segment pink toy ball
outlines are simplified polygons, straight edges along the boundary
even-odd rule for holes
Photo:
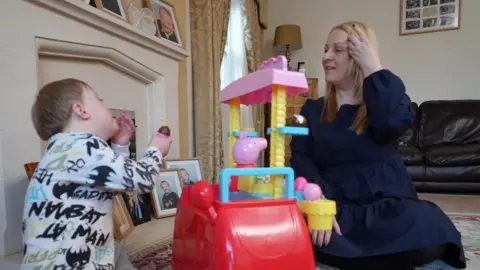
[[[311,183],[307,183],[304,188],[304,196],[307,201],[315,201],[320,199],[322,195],[322,192],[319,186],[316,184]]]
[[[307,184],[307,180],[303,177],[297,177],[295,180],[294,188],[296,192],[297,191],[300,192],[304,190],[305,185]]]

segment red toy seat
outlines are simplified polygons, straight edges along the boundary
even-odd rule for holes
[[[239,201],[224,203],[219,203],[219,186],[197,182],[195,185],[185,187],[179,204],[175,224],[172,262],[175,270],[265,270],[269,269],[282,270],[310,270],[315,269],[315,265],[311,241],[306,224],[295,200],[282,199]],[[198,193],[211,197],[211,203],[198,202]]]

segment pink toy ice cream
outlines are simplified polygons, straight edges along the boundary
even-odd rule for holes
[[[300,192],[304,191],[304,188],[307,183],[307,180],[303,177],[297,177],[295,180],[295,182],[294,187],[295,191]]]
[[[321,189],[320,189],[319,185],[311,183],[306,183],[308,184],[305,184],[303,192],[304,192],[304,196],[307,201],[315,201],[321,199],[322,193]]]

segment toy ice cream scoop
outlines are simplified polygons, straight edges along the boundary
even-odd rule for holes
[[[295,191],[301,192],[303,191],[306,184],[307,184],[307,180],[303,177],[297,177],[295,180],[294,187]]]
[[[166,135],[164,136],[170,137],[170,128],[167,126],[161,126],[158,131],[161,134]]]
[[[292,115],[286,119],[286,122],[287,126],[302,127],[306,127],[308,124],[307,120],[304,116],[300,115]]]
[[[158,134],[162,136],[169,137],[170,137],[171,133],[170,128],[165,124],[165,120],[166,119],[162,118],[162,125],[158,130]]]
[[[304,188],[307,183],[307,180],[303,177],[297,177],[295,180],[294,184],[295,196],[298,201],[300,201],[305,200],[304,193]]]
[[[302,212],[304,212],[307,216],[309,230],[331,230],[333,226],[333,220],[336,214],[336,205],[335,201],[323,199],[321,199],[322,195],[322,192],[320,188],[317,184],[307,183],[304,188],[303,192],[304,194],[305,200],[300,201],[299,206]]]
[[[306,183],[303,190],[304,194],[305,200],[310,201],[316,201],[321,199],[322,193],[321,189],[320,188],[317,184],[311,183]]]

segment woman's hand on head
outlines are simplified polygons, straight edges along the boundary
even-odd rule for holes
[[[371,74],[381,69],[382,69],[377,49],[373,45],[368,38],[366,34],[359,26],[353,25],[354,30],[359,34],[359,38],[354,37],[353,35],[349,35],[347,40],[349,53],[364,72],[364,77],[367,77]]]
[[[322,231],[313,230],[311,233],[313,245],[316,245],[320,247],[325,246],[329,244],[331,239],[332,230]],[[342,235],[341,232],[340,227],[338,223],[334,217],[333,228],[333,229],[338,235]]]

